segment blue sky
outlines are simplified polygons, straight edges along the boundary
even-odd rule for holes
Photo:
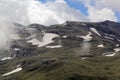
[[[80,10],[86,17],[88,15],[88,11],[86,7],[84,6],[86,5],[81,2],[76,1],[78,0],[63,0],[66,1],[69,6],[75,9]],[[115,16],[116,16],[119,22],[120,22],[120,11],[113,11],[115,12]],[[53,0],[40,0],[41,2],[46,3],[48,1],[55,1]],[[93,4],[95,3],[93,2],[92,2]],[[92,1],[93,0],[91,0],[91,1]]]
[[[74,8],[79,10],[86,15],[87,15],[87,9],[84,5],[83,3],[72,0],[65,0],[70,7]],[[45,3],[49,0],[40,0],[41,2]],[[51,0],[51,1],[52,1],[53,0]]]
[[[70,0],[66,0],[66,1],[70,7],[80,10],[83,14],[84,12],[84,15],[87,15],[87,9],[84,5],[84,4],[76,1]]]
[[[119,22],[120,22],[120,12],[117,11],[116,14],[117,17]]]

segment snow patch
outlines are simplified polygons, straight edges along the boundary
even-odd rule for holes
[[[46,48],[61,48],[63,46],[59,45],[55,45],[57,46],[46,46]]]
[[[101,34],[94,28],[90,28],[90,30],[97,34],[99,36],[101,36]]]
[[[120,44],[116,44],[116,47],[120,46],[118,45]]]
[[[85,36],[79,36],[85,40],[83,41],[89,41],[93,38],[91,37],[92,33],[90,32]]]
[[[51,43],[55,41],[51,40],[56,37],[59,37],[59,35],[51,33],[46,33],[43,37],[43,41],[40,41],[34,38],[34,39],[27,41],[28,43],[32,43],[34,45],[38,45],[38,47],[41,47]]]
[[[67,36],[62,36],[63,38],[67,38]]]
[[[120,42],[120,40],[118,38],[117,40]]]
[[[83,57],[80,59],[84,59],[82,60],[87,59],[87,57]]]
[[[115,52],[119,52],[120,50],[120,48],[115,48],[114,50]]]
[[[5,57],[0,60],[2,61],[9,60],[13,58],[11,57]]]
[[[1,76],[7,76],[20,71],[23,69],[20,67],[18,68],[17,68],[14,70],[4,74]]]
[[[116,53],[114,53],[110,54],[104,55],[108,57],[115,56]]]
[[[114,40],[114,38],[107,36],[104,37],[108,39]]]
[[[29,39],[28,40],[33,38],[38,34],[34,34],[30,36],[25,39]]]
[[[102,44],[101,44],[96,47],[104,48],[104,45]]]
[[[108,36],[115,37],[117,36],[111,34]]]
[[[87,24],[83,23],[81,24],[85,26]]]
[[[21,49],[18,48],[14,48],[15,51],[19,51]]]
[[[22,64],[19,64],[15,67],[19,68],[21,65]]]
[[[43,44],[40,43],[42,42],[38,40],[34,38],[34,39],[27,41],[28,43],[32,43],[32,45],[38,45],[39,46]],[[44,46],[45,45],[43,45],[43,46]]]
[[[104,53],[103,55],[108,57],[115,56],[117,52],[120,52],[120,48],[115,48],[113,54],[112,52]]]

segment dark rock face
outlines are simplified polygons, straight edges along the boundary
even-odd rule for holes
[[[117,37],[115,38],[120,38],[120,32],[119,34],[120,30],[120,23],[119,23],[108,21],[96,23],[84,22],[71,22],[67,21],[65,25],[53,25],[49,27],[48,26],[47,32],[51,32],[56,33],[60,35],[83,35],[88,34],[88,33],[90,30],[90,28],[95,28],[101,35],[101,37],[104,37],[105,35],[105,33],[110,35],[114,35]]]
[[[47,27],[39,24],[31,24],[27,26],[30,28],[34,28],[39,31],[45,30],[46,28]]]
[[[64,24],[52,25],[48,27],[38,24],[31,24],[26,27],[19,24],[14,24],[16,25],[18,29],[18,33],[16,33],[23,37],[22,38],[21,40],[17,40],[16,42],[20,44],[16,45],[17,46],[19,46],[22,48],[18,51],[12,52],[15,53],[16,57],[23,56],[38,54],[37,49],[37,47],[27,43],[27,40],[31,40],[31,39],[35,38],[40,41],[42,41],[45,34],[46,33],[53,33],[59,35],[60,37],[54,40],[59,41],[59,42],[62,46],[67,48],[82,47],[83,42],[83,38],[81,38],[81,36],[85,36],[91,33],[91,35],[89,35],[93,38],[87,43],[89,43],[93,46],[89,48],[91,49],[93,53],[95,49],[96,50],[100,51],[98,53],[100,54],[102,50],[104,53],[104,50],[106,51],[110,51],[111,52],[114,47],[116,47],[117,43],[118,45],[120,41],[120,23],[113,22],[111,21],[107,21],[95,23],[91,22],[80,22],[68,21]],[[105,49],[101,49],[96,48],[98,44],[104,44],[104,48]],[[25,45],[30,46],[32,47],[24,47]],[[94,52],[93,54],[89,54],[91,57],[91,55],[94,56]],[[85,57],[89,55],[81,55]],[[21,47],[21,42],[24,45]],[[66,36],[66,38],[62,37],[65,36]],[[17,43],[13,43],[13,45],[15,44]]]
[[[102,42],[106,41],[110,43],[111,43],[111,45],[117,44],[118,43],[119,45],[120,37],[120,23],[119,23],[108,21],[96,23],[84,22],[75,22],[67,21],[66,24],[56,25],[50,25],[52,26],[48,27],[47,32],[51,33],[55,33],[61,36],[64,36],[65,35],[69,37],[71,36],[72,37],[80,36],[84,36],[88,34],[90,31],[92,34],[92,40],[100,42],[102,41]],[[97,30],[97,32],[101,35],[96,34],[95,31],[92,31],[91,28],[93,28]]]

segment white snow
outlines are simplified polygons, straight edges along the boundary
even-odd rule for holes
[[[107,36],[104,37],[108,39],[114,40],[114,38]]]
[[[22,64],[19,64],[15,67],[19,68],[21,65]]]
[[[116,44],[116,47],[120,46],[118,45],[120,44]]]
[[[5,57],[0,60],[2,61],[9,60],[13,58],[11,57]]]
[[[90,28],[90,30],[97,34],[99,36],[101,36],[101,34],[94,28]]]
[[[38,40],[34,38],[31,40],[27,41],[28,43],[32,43],[32,45],[40,45],[41,42]]]
[[[120,40],[118,38],[117,40],[120,42]]]
[[[115,52],[119,52],[120,50],[120,48],[115,48],[114,50]]]
[[[117,36],[111,34],[108,36],[115,37]]]
[[[23,69],[20,67],[18,68],[17,68],[14,70],[4,74],[1,76],[7,76],[20,71]]]
[[[35,34],[34,34],[30,36],[25,39],[30,39],[35,37],[37,35]]]
[[[84,59],[82,60],[87,59],[87,57],[83,57],[80,59]]]
[[[87,25],[84,23],[82,23],[82,25]]]
[[[13,49],[16,51],[17,51],[21,50],[18,48]]]
[[[113,37],[117,37],[114,35],[105,33],[106,36]]]
[[[91,37],[92,33],[90,32],[85,36],[79,36],[85,40],[83,41],[89,41],[93,38]]]
[[[67,36],[62,36],[63,38],[67,38]]]
[[[101,44],[96,47],[104,48],[104,45],[102,44]]]
[[[110,54],[104,55],[108,57],[115,56],[116,53],[114,53]]]
[[[115,56],[118,51],[119,53],[120,49],[120,48],[115,48],[114,51],[116,52],[108,54],[103,54],[103,55],[108,57]]]
[[[28,43],[32,43],[34,45],[38,45],[38,47],[41,47],[51,43],[55,41],[51,40],[56,37],[59,37],[59,35],[51,33],[46,33],[43,38],[43,41],[40,41],[34,38],[34,39],[27,41]]]
[[[59,45],[55,45],[57,46],[46,46],[46,48],[61,48],[63,46]]]

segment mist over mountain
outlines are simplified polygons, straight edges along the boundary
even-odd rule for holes
[[[12,38],[9,50],[5,50],[0,52],[1,57],[0,58],[0,65],[1,63],[0,72],[0,79],[3,80],[9,80],[13,79],[21,80],[25,80],[29,79],[34,80],[34,79],[39,80],[49,80],[53,79],[57,80],[61,80],[61,78],[64,80],[69,80],[73,79],[78,80],[85,80],[83,79],[90,80],[88,79],[99,80],[104,79],[106,80],[113,79],[111,80],[118,79],[120,75],[116,76],[114,75],[118,74],[119,60],[120,62],[119,56],[120,58],[119,52],[120,54],[120,23],[115,22],[106,20],[108,21],[100,22],[86,22],[66,21],[65,23],[61,24],[56,24],[48,26],[43,25],[35,23],[34,24],[24,25],[18,23],[14,23],[14,31],[15,31],[13,35],[11,35]],[[113,70],[113,68],[115,68],[118,70]],[[29,77],[24,77],[21,75],[27,76]],[[58,75],[62,75],[63,76],[58,76]],[[110,72],[111,74],[107,73]],[[96,65],[93,64],[98,64]]]
[[[69,7],[64,1],[62,2],[57,1],[53,2],[49,2],[44,4],[36,0],[1,0],[0,3],[0,19],[1,17],[0,21],[1,29],[0,34],[1,32],[0,36],[1,34],[0,38],[2,42],[0,42],[4,44],[1,45],[1,49],[2,48],[8,44],[10,36],[11,35],[14,33],[14,30],[12,30],[13,26],[14,26],[13,23],[19,23],[25,25],[27,25],[33,23],[37,23],[45,25],[57,24],[58,23],[63,23],[67,20],[82,21],[87,21],[87,19],[80,11],[76,11],[75,9]],[[59,9],[61,10],[59,13]],[[69,15],[67,14],[70,13]]]
[[[12,23],[19,23],[24,25],[28,25],[34,23],[36,23],[49,26],[49,25],[56,24],[61,24],[65,22],[66,21],[82,21],[86,22],[90,21],[103,21],[105,20],[118,21],[118,20],[114,12],[110,9],[106,8],[101,10],[93,8],[95,6],[91,6],[90,4],[91,0],[89,3],[89,4],[85,1],[80,0],[86,5],[86,6],[88,9],[88,14],[87,16],[83,14],[80,10],[75,9],[70,6],[69,5],[65,0],[53,0],[48,1],[45,3],[42,2],[42,0],[41,1],[37,0],[1,0],[0,3],[0,14],[1,30],[1,34],[3,34],[5,39],[6,40],[2,43],[6,44],[2,46],[5,46],[8,41],[9,43],[8,34],[8,33],[11,34],[11,32],[14,33],[14,30],[9,30],[13,27]],[[3,36],[0,36],[2,38],[0,38],[2,41]],[[104,18],[101,18],[102,15]],[[104,16],[105,15],[103,14],[107,14],[107,15]],[[94,14],[95,12],[96,14],[96,15]]]
[[[92,0],[0,0],[0,80],[119,80],[120,78],[120,49],[120,35],[119,10],[119,1],[113,2],[115,1],[102,0],[98,1]],[[78,6],[79,3],[79,8]]]

